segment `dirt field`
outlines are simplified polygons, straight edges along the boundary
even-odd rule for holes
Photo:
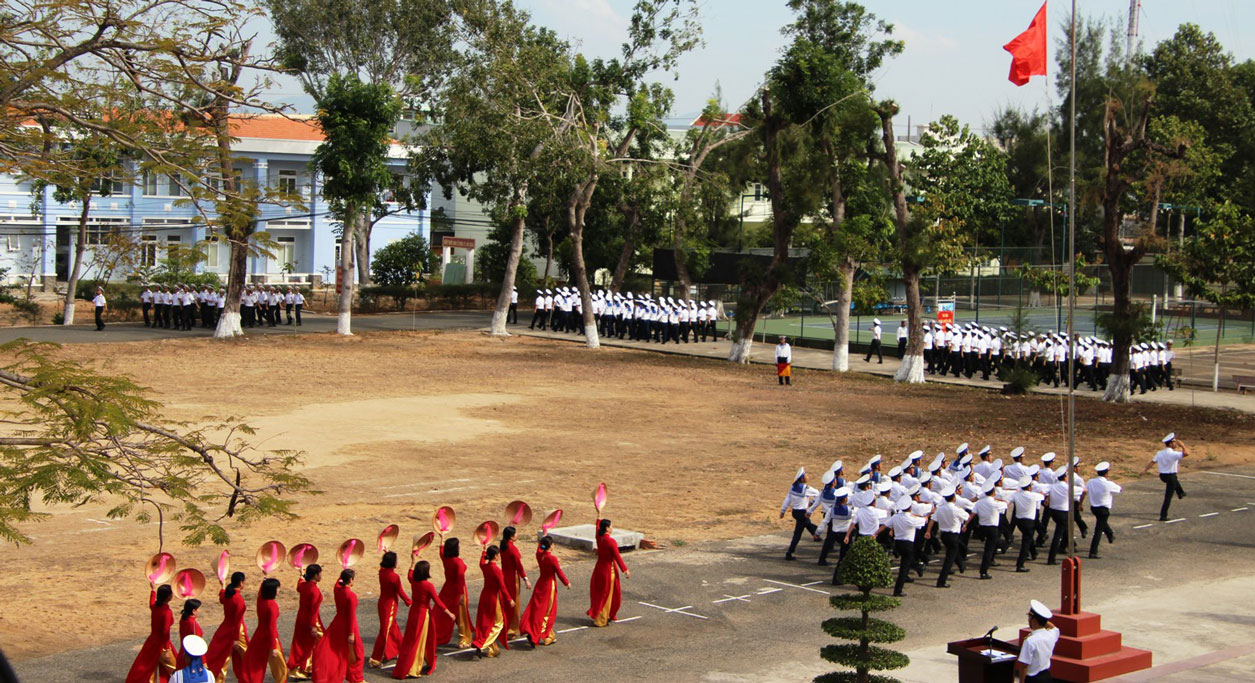
[[[250,338],[231,343],[191,340],[66,347],[61,353],[137,378],[168,406],[170,418],[192,420],[238,414],[257,427],[264,447],[305,450],[309,474],[324,494],[300,499],[301,521],[232,529],[232,552],[257,585],[252,555],[264,540],[315,543],[329,566],[336,545],[353,536],[371,545],[384,524],[399,523],[403,540],[428,529],[435,507],[452,504],[459,516],[455,534],[467,538],[478,521],[503,518],[505,503],[521,497],[539,513],[561,506],[572,523],[592,521],[591,491],[599,480],[609,483],[608,517],[665,545],[770,532],[787,524],[777,518],[781,497],[796,466],[821,471],[839,457],[853,470],[877,452],[894,464],[914,449],[952,452],[957,443],[992,444],[1000,456],[1020,444],[1033,454],[1066,448],[1059,398],[1007,398],[988,392],[946,386],[900,387],[883,380],[800,371],[792,388],[777,387],[771,369],[612,349],[591,352],[577,345],[522,338],[498,340],[474,333],[397,333],[338,338],[328,335]],[[157,546],[156,527],[103,520],[101,509],[55,509],[53,519],[30,527],[35,545],[4,550],[5,570],[0,576],[0,640],[9,656],[20,659],[143,635],[147,629],[146,588],[141,565]],[[1192,467],[1255,461],[1255,420],[1246,415],[1079,401],[1078,451],[1088,465],[1110,459],[1117,481],[1136,475],[1163,434],[1174,429],[1195,449]],[[218,548],[180,548],[169,529],[166,547],[185,566],[197,566],[208,574]],[[375,555],[368,552],[358,594],[373,596]],[[295,609],[294,570],[285,569],[284,610]],[[200,621],[211,632],[220,610],[211,602]],[[521,534],[530,539],[539,520]]]

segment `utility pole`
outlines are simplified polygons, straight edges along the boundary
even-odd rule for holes
[[[1139,31],[1139,20],[1140,16],[1141,0],[1130,0],[1130,5],[1127,34],[1126,51],[1128,57],[1132,57],[1137,38]]]

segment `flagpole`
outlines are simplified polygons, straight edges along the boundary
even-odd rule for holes
[[[1075,559],[1075,543],[1074,532],[1076,499],[1072,489],[1075,479],[1075,401],[1074,380],[1076,357],[1074,318],[1076,298],[1075,254],[1076,168],[1076,0],[1072,0],[1070,23],[1070,126],[1068,224],[1069,268],[1068,326],[1069,351],[1067,401],[1068,456],[1067,465],[1068,518],[1067,527],[1068,556]]]

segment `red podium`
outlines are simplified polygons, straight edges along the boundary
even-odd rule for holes
[[[957,655],[959,662],[959,683],[1013,683],[1014,665],[1020,649],[1018,645],[998,640],[981,638],[950,642],[947,647],[947,653]],[[990,656],[991,647],[995,654]]]
[[[1060,629],[1060,637],[1055,647],[1050,670],[1053,679],[1070,683],[1088,683],[1152,667],[1152,655],[1150,651],[1123,646],[1121,633],[1101,629],[1101,615],[1080,611],[1080,576],[1081,562],[1079,558],[1063,559],[1061,597],[1062,605],[1054,614],[1051,621]],[[1028,635],[1030,629],[1022,627],[1017,645]]]

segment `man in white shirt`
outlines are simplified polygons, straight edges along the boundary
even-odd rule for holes
[[[902,320],[896,333],[897,337],[898,357],[901,359],[905,357],[906,346],[909,339],[909,332],[906,320]]]
[[[778,379],[779,385],[791,385],[791,347],[787,336],[781,336],[775,348],[775,356]]]
[[[1168,521],[1168,514],[1173,494],[1183,499],[1186,495],[1178,480],[1179,463],[1189,455],[1187,446],[1176,438],[1175,431],[1166,436],[1163,440],[1164,448],[1156,453],[1143,471],[1144,474],[1153,467],[1157,467],[1161,481],[1166,485],[1164,497],[1160,515],[1160,521]]]
[[[1054,533],[1051,538],[1048,556],[1047,565],[1055,565],[1057,554],[1065,549],[1067,543],[1066,536],[1068,524],[1068,509],[1073,497],[1074,486],[1069,486],[1066,471],[1063,476],[1049,486],[1047,497],[1047,514],[1049,518],[1055,525]],[[1076,509],[1080,508],[1086,492],[1081,488],[1081,500],[1076,501]],[[1077,483],[1074,479],[1073,484]]]
[[[102,331],[105,326],[103,320],[103,315],[107,308],[107,301],[104,295],[104,291],[102,287],[98,286],[94,297],[93,302],[95,313],[95,322],[97,331]]]
[[[1002,516],[1005,506],[997,497],[997,484],[998,480],[994,477],[989,477],[982,486],[982,497],[974,503],[973,510],[984,544],[979,579],[992,579],[988,572],[989,568],[994,565],[994,555],[999,546],[1003,545],[1000,531]]]
[[[822,522],[826,535],[819,562],[820,566],[829,564],[826,558],[833,546],[838,546],[838,568],[845,555],[848,548],[847,537],[852,524],[854,510],[849,504],[850,489],[842,485],[834,490],[834,503],[828,510]],[[838,570],[834,569],[832,583],[838,585]]]
[[[1016,528],[1021,533],[1021,545],[1017,561],[1016,572],[1025,573],[1030,570],[1024,566],[1028,560],[1036,558],[1036,549],[1034,543],[1034,533],[1036,526],[1039,509],[1045,497],[1031,489],[1031,479],[1026,475],[1011,488],[1004,483],[1004,487],[1010,488],[1014,491],[1011,496],[1011,506],[1014,511],[1014,521]]]
[[[518,292],[517,288],[513,288],[511,294],[511,298],[507,314],[507,324],[518,324],[517,308],[518,302]]]
[[[1032,600],[1028,614],[1028,622],[1031,632],[1022,642],[1019,656],[1015,665],[1016,683],[1051,683],[1050,669],[1053,652],[1060,635],[1059,630],[1049,621],[1054,614],[1040,601]]]
[[[876,354],[880,364],[883,364],[883,356],[881,351],[882,329],[881,322],[878,318],[874,318],[871,330],[872,336],[871,344],[865,358],[865,362],[870,362],[871,355]]]
[[[895,506],[896,511],[886,523],[893,536],[893,546],[899,558],[900,565],[893,595],[897,597],[902,597],[905,583],[914,581],[907,574],[916,566],[915,556],[916,536],[928,521],[924,518],[916,515],[911,511],[912,501],[908,496],[898,500]]]
[[[153,327],[150,317],[150,313],[152,306],[153,294],[149,287],[145,286],[140,295],[140,298],[145,327]]]
[[[794,532],[785,559],[791,561],[795,559],[794,552],[804,529],[812,535],[814,541],[819,542],[821,539],[817,532],[817,527],[810,519],[808,512],[811,499],[817,496],[819,492],[806,484],[807,480],[804,468],[799,468],[793,482],[782,504],[780,516],[782,520],[786,512],[790,510],[795,522]]]
[[[1096,519],[1093,538],[1091,544],[1088,557],[1092,559],[1099,559],[1097,552],[1100,540],[1105,533],[1109,543],[1114,543],[1114,535],[1108,523],[1114,495],[1122,492],[1122,487],[1106,478],[1111,466],[1105,461],[1099,463],[1096,467],[1096,476],[1086,483],[1086,488],[1090,502],[1092,512]]]
[[[962,544],[962,538],[972,516],[956,503],[956,489],[952,486],[948,486],[939,493],[945,501],[939,506],[933,516],[945,550],[945,558],[936,584],[938,588],[949,588],[947,581],[951,569],[956,563],[960,573],[964,573],[966,568],[965,553]]]

